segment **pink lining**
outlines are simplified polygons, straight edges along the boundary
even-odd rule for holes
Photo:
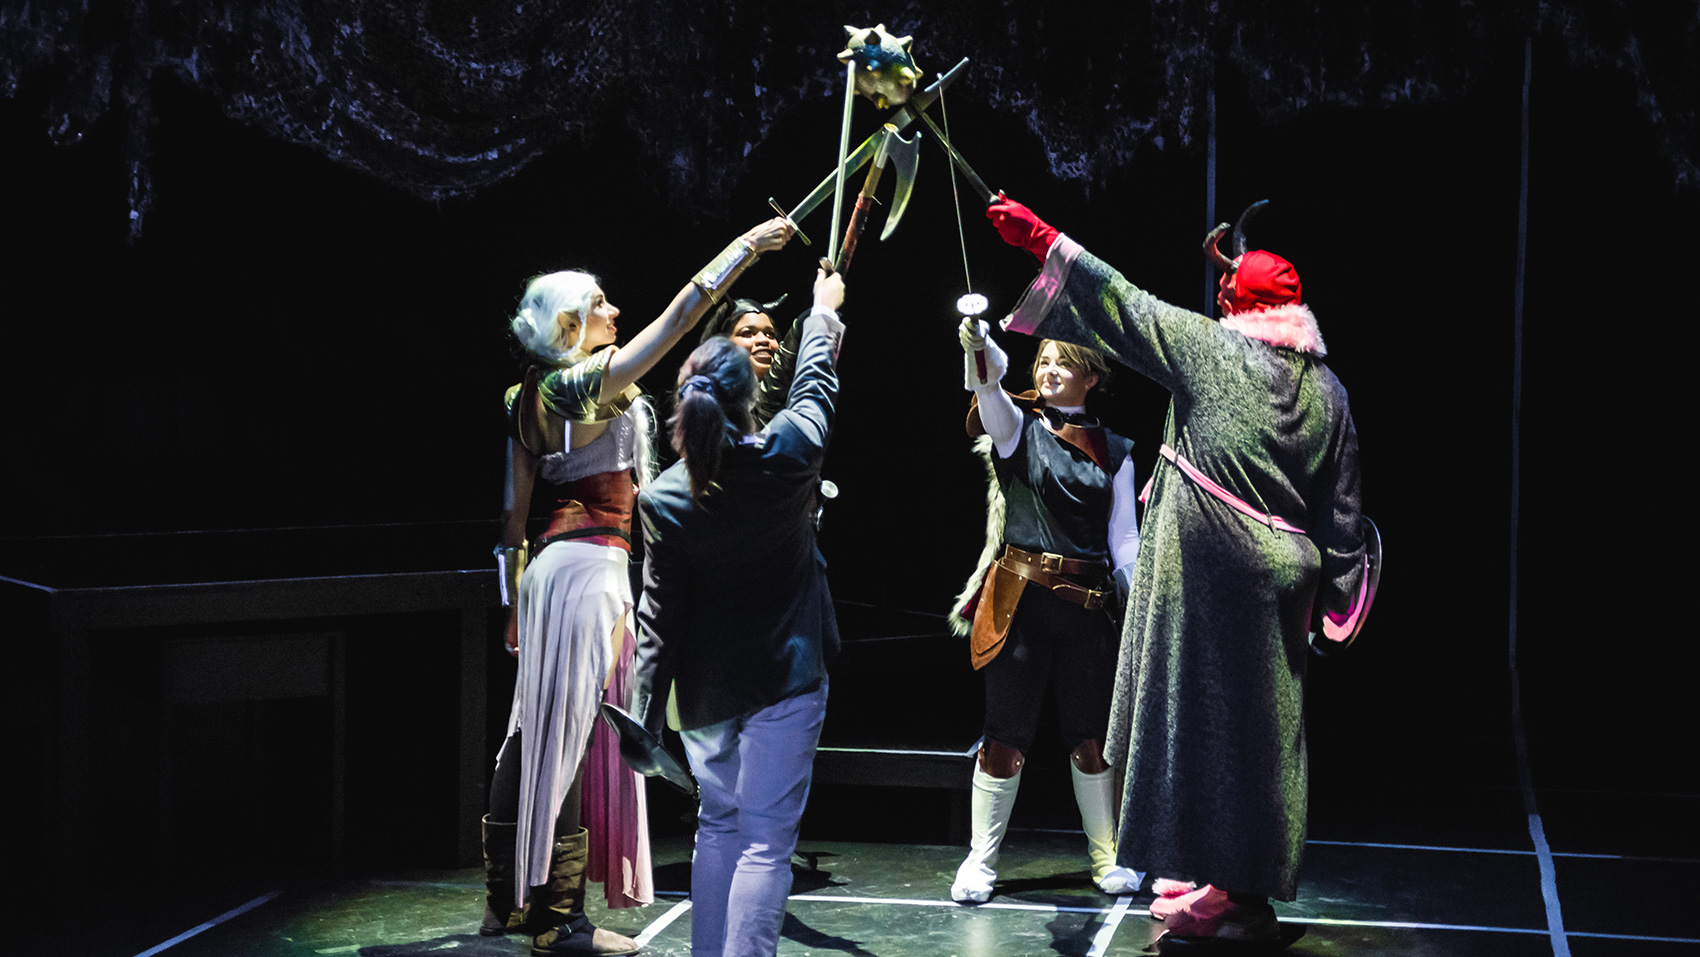
[[[1367,552],[1360,580],[1360,587],[1350,607],[1346,613],[1338,615],[1332,612],[1326,612],[1323,616],[1322,626],[1323,636],[1331,642],[1344,642],[1351,638],[1358,624],[1359,619],[1368,607],[1368,591],[1370,576]]]
[[[1075,260],[1084,248],[1065,235],[1059,234],[1047,254],[1040,273],[1024,293],[1014,309],[999,325],[1005,330],[1031,335],[1047,315],[1062,291]]]
[[[1273,529],[1299,534],[1307,533],[1278,516],[1259,511],[1212,480],[1165,443],[1160,448],[1160,454],[1206,491],[1235,510]],[[1146,502],[1156,475],[1152,475],[1140,497],[1140,502]]]
[[[644,780],[626,766],[619,754],[618,737],[600,717],[595,722],[584,772],[583,793],[583,822],[590,834],[587,879],[603,884],[610,909],[648,905],[654,901],[652,862],[647,823],[647,806]],[[632,675],[636,642],[635,636],[627,630],[602,700],[625,707]]]

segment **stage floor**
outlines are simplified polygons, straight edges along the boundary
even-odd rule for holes
[[[1541,795],[1557,910],[1543,894],[1543,878],[1517,788],[1426,788],[1415,783],[1385,790],[1376,785],[1317,807],[1298,901],[1276,906],[1283,920],[1303,925],[1306,935],[1287,952],[1294,955],[1516,956],[1557,954],[1551,921],[1561,921],[1569,953],[1582,957],[1700,954],[1700,915],[1690,906],[1700,882],[1693,795],[1630,795],[1574,790]],[[1099,894],[1086,882],[1082,836],[1063,830],[1016,829],[1006,842],[997,894],[989,904],[964,908],[947,900],[948,882],[964,850],[954,846],[813,841],[805,828],[779,954],[914,955],[1132,955],[1148,952],[1155,924],[1148,919],[1149,893],[1118,899]],[[50,930],[26,920],[9,924],[17,931],[35,927],[27,943],[12,933],[8,953],[204,957],[212,955],[421,957],[446,953],[497,957],[527,953],[524,940],[479,938],[483,873],[470,869],[279,885],[165,886],[145,880],[146,865],[131,860],[139,879],[107,903],[68,908]],[[682,830],[656,838],[657,902],[647,907],[605,912],[599,886],[590,888],[590,914],[602,925],[638,938],[655,957],[689,954],[689,836]],[[76,892],[94,901],[101,893],[85,886]]]

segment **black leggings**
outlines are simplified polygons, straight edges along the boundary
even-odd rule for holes
[[[1106,737],[1116,658],[1116,630],[1106,613],[1062,600],[1043,587],[1029,582],[1024,588],[1002,651],[982,669],[986,685],[985,737],[1026,753],[1032,747],[1046,690],[1050,687],[1056,700],[1064,745],[1071,751],[1087,740],[1102,741]]]
[[[488,810],[491,821],[506,823],[518,821],[521,731],[516,730],[504,745],[491,782]],[[582,761],[558,812],[555,828],[555,836],[569,836],[577,832],[581,825],[582,790],[584,774],[584,762]]]

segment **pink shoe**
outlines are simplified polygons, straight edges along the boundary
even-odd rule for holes
[[[1195,891],[1172,898],[1161,898],[1152,906],[1153,916],[1158,912],[1157,904],[1165,905],[1164,929],[1158,941],[1158,953],[1163,954],[1189,953],[1206,954],[1274,954],[1303,936],[1303,926],[1280,924],[1269,902],[1236,904],[1223,892],[1208,884]]]
[[[1187,885],[1171,881],[1169,890],[1182,890],[1177,896],[1163,895],[1153,902],[1151,909],[1152,916],[1163,920],[1166,934],[1177,936],[1200,937],[1216,937],[1221,920],[1232,906],[1226,893],[1208,884],[1193,890],[1184,890]]]

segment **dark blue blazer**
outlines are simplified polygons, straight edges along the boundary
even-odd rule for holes
[[[640,604],[632,711],[652,732],[662,728],[668,688],[676,680],[682,729],[696,729],[761,709],[812,687],[822,678],[839,645],[837,625],[813,522],[820,470],[833,420],[838,384],[835,364],[844,325],[824,313],[807,318],[786,407],[750,442],[725,449],[715,489],[694,502],[683,461],[666,470],[639,495],[637,507],[646,551]]]

